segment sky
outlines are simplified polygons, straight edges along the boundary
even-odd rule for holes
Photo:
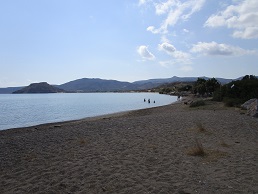
[[[247,74],[258,75],[258,0],[111,0],[107,1],[77,0],[0,0],[0,87],[23,86],[38,82],[47,82],[51,84],[62,84],[79,78],[92,78],[111,79],[130,82],[155,78],[169,78],[174,76],[185,77],[197,77],[202,76],[234,79]]]

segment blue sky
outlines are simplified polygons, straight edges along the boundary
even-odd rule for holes
[[[21,86],[36,82],[46,81],[51,84],[61,84],[73,80],[86,77],[91,78],[114,79],[122,81],[133,81],[154,78],[166,78],[174,76],[199,76],[235,78],[248,74],[258,75],[258,0],[252,0],[112,0],[99,2],[91,0],[0,0],[0,87]]]

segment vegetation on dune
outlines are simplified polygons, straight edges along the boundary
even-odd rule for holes
[[[237,106],[252,98],[258,98],[258,80],[255,76],[251,75],[246,75],[240,80],[233,81],[227,84],[222,86],[215,91],[213,95],[213,100],[218,101],[222,101],[228,106]]]

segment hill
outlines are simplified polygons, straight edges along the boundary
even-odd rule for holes
[[[14,87],[0,88],[0,94],[10,94],[14,92],[23,88],[25,86],[21,87]]]
[[[65,92],[65,90],[52,86],[45,82],[40,82],[42,83],[33,83],[28,86],[21,89],[13,92],[13,94],[17,94],[32,93],[60,93]]]
[[[137,86],[134,84],[127,82],[122,82],[115,80],[106,80],[95,78],[90,79],[88,78],[83,78],[81,79],[75,80],[58,86],[56,87],[63,89],[67,91],[76,92],[105,92],[124,91],[137,90]]]

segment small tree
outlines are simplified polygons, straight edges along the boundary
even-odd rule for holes
[[[206,89],[208,93],[212,94],[216,89],[220,87],[220,83],[214,78],[212,78],[206,81]]]
[[[194,86],[194,92],[195,94],[198,93],[201,95],[204,95],[205,93],[212,94],[213,94],[213,93],[216,89],[220,87],[220,83],[214,78],[213,78],[206,80],[202,78],[198,78]]]
[[[194,85],[194,92],[195,94],[198,93],[201,95],[204,95],[206,92],[206,80],[202,78],[198,78]]]

